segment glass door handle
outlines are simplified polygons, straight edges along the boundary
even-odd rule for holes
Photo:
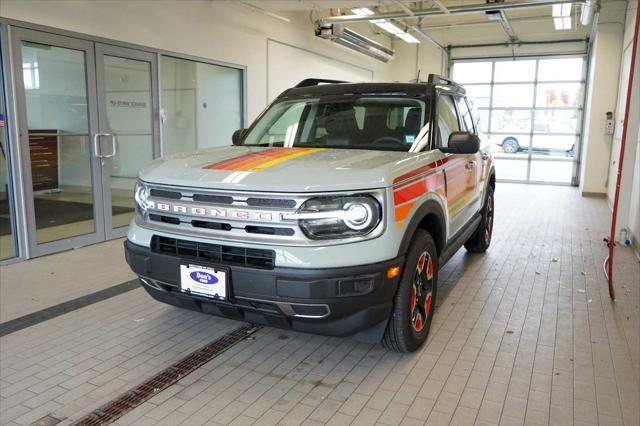
[[[111,153],[106,155],[103,155],[103,158],[111,158],[116,156],[117,152],[117,141],[115,135],[111,134],[105,134],[111,138]]]
[[[116,155],[116,143],[115,136],[110,133],[99,133],[101,132],[93,134],[93,141],[95,153],[97,158],[110,158]],[[111,153],[112,154],[104,155],[102,153],[100,141],[100,137],[111,137],[112,146]]]

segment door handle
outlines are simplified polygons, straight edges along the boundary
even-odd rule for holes
[[[115,136],[110,133],[102,133],[98,132],[93,135],[94,150],[96,154],[96,157],[101,158],[110,158],[116,155],[116,145]],[[100,137],[104,137],[111,137],[112,145],[111,154],[105,155],[102,154],[101,146],[99,142],[100,142]]]
[[[107,155],[104,155],[103,158],[111,158],[117,155],[117,143],[115,135],[111,134],[106,134],[111,137],[111,153]]]
[[[469,160],[465,165],[465,168],[470,171],[474,169],[475,169],[477,162],[473,160]]]

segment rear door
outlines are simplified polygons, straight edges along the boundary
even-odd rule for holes
[[[446,178],[447,196],[447,205],[450,222],[449,236],[454,236],[471,218],[475,212],[475,200],[477,196],[477,184],[478,180],[477,169],[477,162],[474,154],[447,154],[444,163],[444,170]],[[461,124],[455,104],[456,100],[453,96],[439,93],[437,104],[437,123],[438,133],[436,142],[442,147],[447,147],[450,133],[462,131]]]

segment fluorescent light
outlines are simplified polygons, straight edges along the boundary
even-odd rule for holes
[[[421,43],[418,39],[408,33],[393,23],[386,19],[371,19],[370,22],[387,32],[400,38],[408,43]],[[365,7],[361,8],[357,8],[351,9],[354,14],[361,16],[374,16],[375,14],[371,9]]]
[[[374,12],[368,8],[364,7],[362,8],[356,8],[352,9],[352,12],[357,15],[362,16],[367,16],[374,15]]]
[[[571,17],[555,17],[553,18],[554,22],[554,25],[556,30],[568,30],[572,29],[572,22]]]
[[[555,18],[563,17],[567,17],[571,16],[571,13],[572,3],[563,3],[559,4],[554,4],[552,7],[552,16]]]
[[[377,42],[367,38],[341,25],[335,24],[322,27],[317,27],[315,31],[316,36],[330,40],[341,45],[372,57],[381,61],[386,62],[394,58],[394,51]]]
[[[404,31],[400,28],[394,24],[386,20],[372,20],[371,22],[375,24],[377,26],[390,33],[394,35],[398,35],[404,33]]]
[[[408,33],[400,33],[402,34],[398,34],[397,36],[407,43],[417,44],[421,42],[420,41],[412,35]]]

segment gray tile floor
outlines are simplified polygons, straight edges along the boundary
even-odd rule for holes
[[[640,424],[640,264],[630,248],[617,248],[616,274],[617,302],[610,302],[602,269],[606,248],[602,240],[606,233],[610,214],[604,200],[581,198],[575,188],[505,184],[498,186],[495,237],[489,253],[469,256],[462,249],[441,272],[438,306],[428,344],[416,354],[401,355],[349,339],[331,338],[264,328],[118,420],[118,424],[320,424],[534,424]],[[231,320],[220,319],[159,304],[139,289],[0,338],[0,424],[30,424],[48,415],[70,423],[192,351],[239,325]],[[56,286],[55,280],[47,283],[48,291]],[[28,268],[30,261],[17,266]]]

